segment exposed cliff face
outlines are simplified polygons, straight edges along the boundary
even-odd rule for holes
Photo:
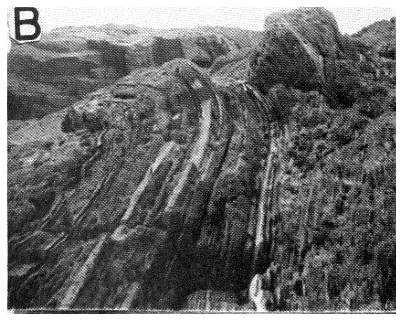
[[[283,129],[276,139],[280,146],[278,166],[278,187],[272,187],[277,198],[276,203],[268,212],[266,227],[269,235],[267,261],[272,263],[265,273],[267,279],[272,271],[279,279],[277,285],[272,285],[270,291],[281,297],[279,308],[287,309],[298,308],[302,310],[392,308],[395,297],[394,201],[395,195],[395,185],[391,177],[395,175],[395,111],[393,71],[385,67],[385,60],[378,57],[373,49],[368,51],[360,47],[352,38],[341,38],[325,10],[303,9],[276,15],[266,20],[266,36],[251,60],[251,80],[274,101],[274,113]],[[279,61],[273,54],[286,51],[287,37],[293,39],[296,50],[289,51],[293,72],[279,72]],[[312,48],[312,52],[318,52],[324,57],[319,69],[309,67],[306,63],[312,61],[312,54],[300,50],[305,40]],[[301,92],[295,89],[316,89],[320,92]],[[293,285],[294,296],[288,293],[287,285]],[[327,42],[332,50],[324,53],[324,46]],[[321,28],[332,31],[317,33]],[[280,267],[280,271],[274,270],[276,264]],[[292,298],[282,300],[282,295]],[[273,84],[284,83],[287,87]],[[274,68],[279,77],[274,77]],[[317,79],[318,84],[311,83]]]
[[[394,310],[395,295],[395,94],[392,76],[375,72],[382,67],[379,59],[340,35],[333,17],[324,10],[301,9],[267,18],[264,42],[254,51],[242,49],[217,58],[208,73],[187,59],[178,59],[132,72],[112,85],[96,91],[66,110],[27,123],[9,122],[8,202],[9,210],[9,308],[96,308],[103,309],[236,311],[255,310],[283,311],[294,310]],[[318,82],[310,82],[305,72],[318,76]],[[280,59],[291,61],[288,73]],[[323,55],[322,63],[318,64],[314,52]],[[274,72],[267,79],[264,67]],[[180,54],[186,50],[183,40],[181,50],[174,47]],[[215,44],[209,55],[219,52]],[[286,50],[287,46],[296,49],[297,54]],[[242,81],[250,71],[250,82]],[[329,87],[333,94],[325,96]]]
[[[96,89],[115,82],[119,78],[126,75],[133,70],[153,66],[157,66],[176,58],[187,58],[202,67],[210,67],[213,62],[218,57],[237,50],[254,45],[259,37],[260,33],[237,29],[221,28],[212,28],[157,30],[124,26],[105,25],[101,27],[69,27],[56,29],[43,36],[40,42],[15,46],[11,50],[8,59],[8,75],[13,80],[8,83],[9,100],[8,105],[8,119],[21,119],[40,118],[46,114],[65,108]]]

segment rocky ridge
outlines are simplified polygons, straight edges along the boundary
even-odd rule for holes
[[[333,16],[326,9],[301,9],[268,16],[263,38],[253,51],[245,49],[216,59],[208,72],[189,60],[180,58],[131,72],[111,85],[96,91],[67,109],[24,124],[14,124],[9,135],[8,189],[9,219],[9,308],[20,308],[238,311],[261,310],[277,311],[304,310],[394,310],[395,303],[395,76],[374,47],[359,44],[358,40],[340,34]]]

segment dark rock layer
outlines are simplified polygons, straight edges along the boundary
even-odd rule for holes
[[[176,59],[155,67],[150,66],[122,78],[112,85],[96,91],[64,111],[26,122],[9,122],[8,187],[9,308],[26,308],[238,311],[259,310],[281,311],[362,310],[393,310],[395,305],[395,97],[393,69],[386,69],[379,56],[340,34],[332,15],[325,10],[301,9],[267,18],[265,38],[252,54],[245,50],[216,59],[209,74],[187,59]],[[242,81],[248,71],[250,82]],[[209,54],[219,50],[216,44]],[[248,70],[246,59],[251,54]]]

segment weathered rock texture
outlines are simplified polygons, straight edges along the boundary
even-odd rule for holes
[[[9,123],[8,199],[9,261],[9,308],[23,308],[238,311],[255,310],[283,311],[294,310],[394,310],[395,302],[395,95],[392,73],[381,73],[380,57],[354,43],[353,39],[342,37],[331,14],[323,9],[302,9],[267,17],[264,39],[254,52],[242,50],[235,55],[217,58],[209,74],[187,59],[178,59],[132,72],[112,85],[96,91],[67,109],[36,120]],[[151,49],[164,52],[157,57],[172,58],[160,43]],[[173,45],[179,56],[186,48]],[[242,80],[250,72],[249,83]],[[338,79],[337,72],[345,74]]]
[[[278,165],[278,185],[271,188],[278,198],[276,208],[272,207],[266,224],[269,235],[267,261],[278,265],[282,270],[274,272],[282,277],[271,289],[275,290],[283,309],[294,308],[305,310],[342,309],[346,310],[392,308],[395,297],[395,249],[394,245],[395,195],[395,185],[392,179],[395,175],[395,115],[394,70],[386,67],[385,58],[377,57],[375,47],[360,47],[358,40],[339,35],[333,16],[324,9],[301,9],[278,14],[266,19],[266,35],[251,59],[251,82],[274,101],[277,108],[273,113],[283,129],[276,140],[281,144]],[[289,293],[292,298],[285,299],[290,291],[285,285],[293,285],[294,295]],[[320,91],[304,93],[294,89]],[[271,273],[267,268],[266,277]]]

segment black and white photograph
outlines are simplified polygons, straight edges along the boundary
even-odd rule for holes
[[[265,317],[280,313],[396,313],[396,8],[380,7],[314,7],[296,6],[279,8],[280,3],[266,2],[260,7],[164,7],[100,7],[67,7],[30,6],[21,0],[7,11],[7,112],[6,138],[3,165],[7,212],[3,214],[6,227],[6,301],[8,313],[134,313],[266,313]]]

